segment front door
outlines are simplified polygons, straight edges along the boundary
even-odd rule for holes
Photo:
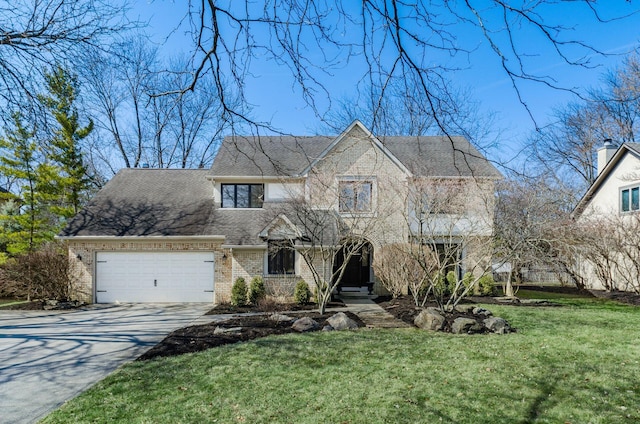
[[[370,280],[370,275],[372,250],[370,244],[367,243],[351,256],[345,266],[343,275],[337,287],[340,289],[344,287],[366,287]],[[344,250],[341,250],[338,255],[334,268],[334,272],[339,270],[342,265],[344,264],[345,258]]]

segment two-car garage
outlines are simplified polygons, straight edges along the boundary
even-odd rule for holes
[[[97,252],[95,267],[95,298],[97,303],[129,302],[144,303],[167,302],[213,302],[214,288],[214,252],[160,252],[156,251],[148,252],[114,251],[116,252]]]

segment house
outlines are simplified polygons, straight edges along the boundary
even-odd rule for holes
[[[596,289],[640,291],[640,237],[640,178],[640,143],[624,143],[617,147],[609,140],[605,140],[604,144],[598,151],[598,176],[578,203],[573,212],[573,216],[586,239],[578,263],[579,272],[588,288]]]
[[[270,292],[289,291],[300,278],[313,284],[313,272],[336,265],[319,256],[311,263],[304,249],[320,250],[324,246],[345,246],[358,238],[357,252],[349,256],[339,287],[371,285],[376,294],[385,292],[377,282],[371,266],[376,250],[387,243],[404,242],[419,235],[433,239],[448,239],[472,234],[477,238],[488,238],[492,232],[494,182],[502,176],[464,137],[375,137],[357,120],[337,137],[311,136],[225,137],[211,169],[122,169],[68,225],[60,235],[68,244],[70,257],[78,274],[78,295],[88,302],[218,302],[228,300],[233,282],[238,277],[263,276]],[[486,251],[474,251],[471,244],[460,253],[471,261],[491,264]],[[422,203],[426,197],[431,200],[429,211]]]

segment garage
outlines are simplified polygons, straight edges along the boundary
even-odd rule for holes
[[[128,302],[135,303],[176,302],[213,302],[214,280],[214,256],[212,252],[97,252],[95,275],[96,303]]]

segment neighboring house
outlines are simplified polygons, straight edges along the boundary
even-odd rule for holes
[[[638,291],[640,287],[640,239],[636,238],[640,233],[640,166],[640,143],[624,143],[617,148],[607,139],[602,147],[598,151],[598,176],[574,209],[573,216],[592,238],[583,247],[579,263],[580,271],[587,286],[594,289],[612,289]]]
[[[323,245],[338,245],[345,242],[344,233],[367,240],[348,264],[340,286],[360,286],[376,281],[371,265],[377,249],[388,243],[405,242],[416,236],[446,239],[473,234],[477,239],[490,237],[492,233],[494,182],[502,176],[466,139],[459,137],[375,137],[357,120],[337,137],[311,136],[225,137],[210,170],[122,169],[69,224],[59,237],[68,242],[71,259],[77,267],[81,284],[78,293],[87,302],[218,302],[228,300],[234,279],[262,275],[271,293],[290,290],[300,278],[312,284],[312,270],[301,257],[301,248],[312,239]],[[469,248],[460,253],[472,261],[490,264],[490,253]],[[431,210],[416,206],[426,195],[432,197]],[[377,283],[373,283],[376,294],[385,292]],[[320,229],[320,234],[310,234],[313,228]]]

